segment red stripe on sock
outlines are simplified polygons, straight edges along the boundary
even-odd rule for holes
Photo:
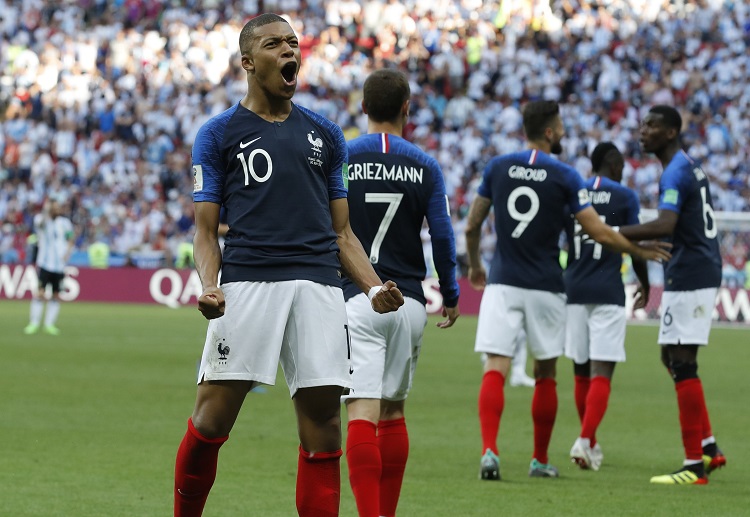
[[[595,376],[591,381],[590,386],[586,400],[586,410],[582,425],[581,437],[590,439],[592,446],[596,444],[595,435],[598,428],[606,412],[611,391],[611,382],[607,377],[599,376]]]
[[[548,378],[537,379],[532,402],[532,416],[534,424],[534,452],[533,457],[542,463],[548,463],[548,448],[557,413],[558,403],[556,388],[556,380]]]
[[[379,516],[390,517],[395,516],[402,486],[403,478],[409,453],[409,439],[404,417],[392,420],[381,420],[378,424],[378,443],[382,460],[382,472],[380,482],[380,493]]]
[[[707,413],[702,385],[700,378],[693,378],[680,381],[675,384],[679,410],[679,417],[686,460],[702,460],[702,440],[704,420],[704,414]]]
[[[380,483],[382,468],[381,456],[376,434],[376,424],[366,420],[352,420],[347,425],[346,458],[349,471],[349,479],[355,499],[360,517],[379,517],[380,491]]]
[[[488,448],[498,455],[497,438],[502,414],[504,407],[504,388],[505,378],[501,372],[494,370],[489,370],[483,376],[478,400],[479,416],[482,440],[482,455]]]

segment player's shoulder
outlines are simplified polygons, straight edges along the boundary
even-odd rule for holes
[[[673,157],[667,165],[664,170],[665,173],[683,174],[692,172],[693,169],[700,166],[697,160],[691,157],[683,150],[679,150]]]
[[[298,110],[302,117],[306,118],[309,122],[318,127],[323,131],[326,136],[336,141],[344,141],[343,131],[337,124],[320,114],[308,108],[297,104],[293,104],[293,108]]]
[[[415,144],[401,137],[392,135],[387,135],[390,141],[391,151],[410,158],[415,161],[432,169],[441,170],[436,159],[421,148]]]
[[[200,128],[199,133],[223,133],[225,129],[232,117],[237,111],[240,105],[238,102],[217,115],[215,115],[206,121]]]

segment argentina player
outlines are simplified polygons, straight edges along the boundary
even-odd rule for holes
[[[349,141],[349,202],[352,228],[360,240],[379,276],[396,281],[405,298],[404,306],[396,312],[376,315],[370,308],[366,296],[350,280],[345,280],[344,288],[352,345],[352,390],[345,398],[349,420],[346,446],[350,480],[361,517],[395,516],[408,453],[409,441],[404,414],[405,401],[411,387],[427,321],[422,283],[426,270],[420,231],[426,217],[429,226],[433,250],[433,258],[443,298],[443,316],[447,318],[436,325],[441,328],[449,328],[459,316],[455,243],[442,171],[434,159],[401,137],[408,116],[410,89],[405,74],[395,70],[383,69],[374,72],[365,80],[362,107],[368,118],[368,134]]]
[[[670,474],[651,477],[651,483],[677,485],[708,483],[707,473],[726,465],[726,458],[717,445],[711,427],[701,381],[697,373],[698,347],[707,345],[718,288],[721,282],[722,263],[708,177],[697,162],[683,151],[680,146],[681,116],[675,108],[663,105],[651,107],[641,126],[640,139],[644,151],[655,154],[664,168],[659,180],[658,219],[641,225],[622,227],[621,233],[632,239],[670,238],[673,244],[673,256],[665,265],[665,284],[661,305],[662,311],[658,342],[661,346],[661,359],[671,374],[675,383],[685,458],[682,468]]]
[[[242,66],[247,75],[248,93],[237,105],[209,120],[199,131],[193,149],[194,193],[196,221],[195,262],[203,287],[198,307],[209,322],[198,378],[196,403],[176,459],[174,494],[174,516],[200,516],[216,475],[218,452],[232,428],[248,391],[257,383],[273,384],[280,361],[297,413],[299,440],[296,507],[300,516],[336,516],[339,512],[341,437],[339,400],[344,387],[350,387],[347,323],[341,280],[341,271],[370,296],[371,307],[381,313],[396,310],[404,301],[394,282],[381,282],[350,227],[343,175],[347,169],[347,150],[341,129],[327,119],[292,103],[300,61],[299,41],[288,22],[275,14],[262,14],[246,24],[240,35]],[[226,207],[228,230],[223,256],[219,246],[220,206]]]
[[[582,468],[599,470],[603,459],[603,453],[595,435],[607,409],[611,388],[611,381],[616,363],[625,361],[625,340],[626,326],[625,295],[621,272],[622,255],[608,250],[581,232],[581,226],[571,214],[566,225],[568,248],[568,261],[564,276],[567,300],[567,310],[565,355],[573,360],[575,385],[574,394],[582,429],[570,452],[571,459]],[[636,193],[621,184],[624,158],[613,142],[604,142],[597,145],[591,155],[593,176],[586,181],[590,201],[604,223],[616,227],[639,223],[639,201]],[[633,259],[633,268],[640,282],[634,306],[637,310],[647,305],[650,287],[646,262]]]
[[[528,474],[533,477],[558,477],[558,470],[548,462],[548,448],[557,411],[556,362],[564,348],[566,310],[562,269],[559,263],[559,237],[564,225],[566,211],[573,214],[590,238],[615,250],[630,253],[645,259],[664,259],[670,255],[653,242],[647,247],[635,245],[601,221],[589,201],[588,190],[578,172],[549,155],[561,153],[564,130],[557,103],[553,101],[535,101],[527,104],[523,111],[523,124],[529,146],[528,150],[494,158],[487,164],[478,193],[470,209],[466,232],[470,282],[476,288],[485,290],[481,303],[474,351],[487,354],[479,397],[479,410],[483,455],[480,465],[480,479],[500,479],[497,437],[504,404],[504,385],[510,366],[516,336],[521,328],[525,329],[533,357],[536,383],[532,404],[534,431],[534,449]],[[480,230],[490,208],[494,208],[497,242],[488,280],[479,255]]]

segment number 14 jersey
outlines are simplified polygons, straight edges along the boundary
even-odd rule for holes
[[[488,283],[509,285],[522,288],[556,292],[564,292],[562,269],[559,263],[559,238],[564,226],[566,212],[574,214],[590,206],[588,191],[580,174],[573,168],[538,150],[527,150],[493,158],[485,168],[478,194],[492,200],[497,238],[496,249],[490,268]]]

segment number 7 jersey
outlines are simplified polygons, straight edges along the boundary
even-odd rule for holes
[[[488,283],[509,285],[522,288],[556,292],[564,292],[562,269],[559,263],[559,238],[564,226],[566,213],[576,214],[590,205],[588,191],[580,174],[573,168],[538,150],[528,150],[493,158],[486,166],[478,194],[492,200],[497,238],[496,250],[491,263]]]
[[[459,289],[456,279],[455,239],[451,223],[448,201],[442,172],[436,160],[405,139],[385,133],[374,133],[361,136],[349,142],[348,195],[351,227],[361,242],[380,278],[395,280],[403,294],[426,304],[421,282],[425,278],[426,268],[420,232],[426,216],[431,236],[434,264],[438,276],[445,307],[454,307],[458,303]],[[344,279],[344,293],[347,300],[361,291],[349,281]]]

